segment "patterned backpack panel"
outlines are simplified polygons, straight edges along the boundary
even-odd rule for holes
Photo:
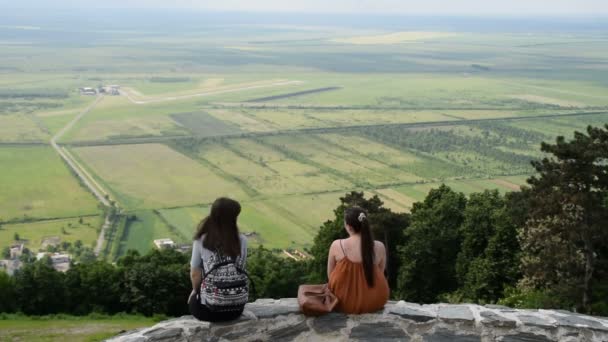
[[[234,260],[229,257],[221,257],[214,253],[211,259],[205,264],[211,266],[204,276],[201,285],[201,302],[205,305],[212,311],[238,311],[247,303],[249,292],[248,275],[240,266],[239,257]]]

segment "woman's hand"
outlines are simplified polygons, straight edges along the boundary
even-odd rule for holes
[[[192,290],[191,295],[190,293],[189,297],[187,301],[187,304],[191,304],[190,303],[196,295],[196,291],[194,290]]]

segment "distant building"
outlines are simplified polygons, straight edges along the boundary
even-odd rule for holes
[[[157,249],[162,249],[175,248],[175,244],[174,241],[168,238],[163,238],[165,239],[158,239],[153,241]]]
[[[64,253],[54,253],[42,252],[37,254],[35,259],[40,260],[47,255],[51,260],[52,264],[51,265],[54,269],[60,272],[67,272],[70,268],[71,255]]]
[[[192,245],[190,244],[181,244],[177,246],[176,250],[183,253],[189,253],[191,251],[192,247]]]
[[[10,246],[10,259],[17,259],[23,254],[24,244],[16,244]]]
[[[97,95],[97,90],[93,88],[89,87],[80,87],[79,90],[81,95]]]
[[[117,96],[120,95],[120,86],[118,85],[104,85],[106,86],[102,86],[99,88],[99,92],[102,93],[113,96]]]
[[[11,260],[0,260],[0,270],[4,271],[5,272],[9,275],[14,275],[15,271],[19,270],[22,267],[23,263],[18,259],[15,259]]]

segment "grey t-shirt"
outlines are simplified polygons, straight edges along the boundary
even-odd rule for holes
[[[191,269],[200,269],[204,262],[204,266],[205,273],[209,271],[213,265],[213,264],[217,262],[218,257],[216,253],[203,247],[202,242],[204,241],[205,235],[203,235],[199,240],[195,240],[193,244],[191,262]],[[246,237],[242,234],[239,235],[241,248],[240,254],[237,258],[237,265],[244,270],[246,261],[247,253],[247,241]]]

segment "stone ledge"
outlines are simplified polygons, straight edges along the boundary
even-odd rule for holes
[[[608,319],[582,315],[560,310],[520,310],[494,305],[482,306],[471,304],[438,304],[422,305],[401,301],[388,303],[382,311],[361,315],[348,315],[333,313],[319,317],[307,317],[300,314],[296,298],[279,299],[260,299],[247,305],[244,313],[237,321],[217,323],[200,322],[189,315],[161,322],[152,327],[136,330],[119,335],[109,340],[113,342],[216,341],[417,341],[440,342],[545,342],[554,341],[575,342],[584,341],[595,342],[608,341]]]

